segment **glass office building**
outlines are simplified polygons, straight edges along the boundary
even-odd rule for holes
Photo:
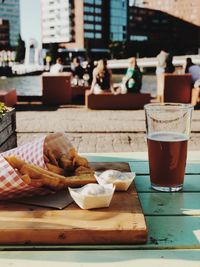
[[[0,5],[0,18],[4,19],[9,21],[9,26],[10,30],[9,34],[10,40],[10,45],[12,46],[16,46],[18,42],[18,37],[20,33],[20,6],[19,1],[21,0],[7,0],[3,2],[1,0]]]
[[[108,3],[107,1],[99,0],[84,0],[83,12],[84,16],[84,40],[85,46],[87,46],[91,48],[91,50],[95,49],[96,52],[97,48],[99,51],[103,49],[105,50],[107,48],[108,44],[109,29],[108,12]]]
[[[110,0],[110,40],[115,41],[125,41],[127,38],[127,16],[128,12],[127,11],[127,7],[128,5],[127,0]]]

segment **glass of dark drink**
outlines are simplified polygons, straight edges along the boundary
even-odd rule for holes
[[[149,104],[145,105],[146,126],[148,151],[151,184],[152,188],[159,191],[172,192],[181,190],[183,186],[187,154],[187,146],[190,133],[192,113],[193,107],[189,104],[163,103],[157,103],[153,104]]]

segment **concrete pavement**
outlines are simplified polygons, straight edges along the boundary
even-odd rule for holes
[[[146,151],[144,110],[122,111],[107,111],[109,110],[97,111],[88,110],[83,106],[64,106],[57,109],[44,110],[39,108],[38,111],[17,111],[17,131],[18,145],[23,144],[29,141],[52,132],[62,131],[67,133],[69,138],[76,149],[80,152],[121,152],[142,151]],[[189,144],[189,150],[200,150],[200,111],[196,110],[193,114],[192,131],[191,138]]]

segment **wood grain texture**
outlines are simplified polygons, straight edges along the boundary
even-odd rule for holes
[[[72,204],[63,210],[56,210],[19,204],[4,202],[0,202],[0,243],[3,244],[134,244],[145,243],[147,240],[147,229],[146,224],[138,196],[133,183],[127,192],[115,192],[109,208],[86,210],[81,210],[76,204]],[[107,167],[125,171],[130,171],[128,163],[115,163],[113,164],[108,164]],[[92,163],[93,168],[100,170],[102,169],[102,163],[96,165]],[[104,163],[103,168],[106,169],[106,163]]]

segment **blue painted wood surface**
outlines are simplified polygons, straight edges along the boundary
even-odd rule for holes
[[[183,191],[175,193],[162,193],[155,191],[150,188],[150,182],[148,172],[148,162],[137,158],[137,154],[133,154],[133,156],[115,157],[114,154],[112,156],[98,157],[96,154],[94,157],[89,156],[90,161],[104,162],[108,162],[116,161],[121,162],[128,161],[130,164],[131,170],[136,172],[137,174],[135,181],[136,186],[143,209],[149,232],[148,237],[148,243],[144,245],[108,245],[76,246],[47,246],[0,246],[0,250],[12,250],[37,249],[41,250],[45,249],[58,250],[86,250],[90,249],[95,250],[107,250],[128,249],[132,250],[143,249],[148,251],[150,249],[156,249],[162,251],[169,249],[198,249],[200,252],[200,163],[196,162],[196,157],[194,162],[187,163],[187,173],[185,177],[184,187]],[[136,161],[133,158],[135,157]]]

